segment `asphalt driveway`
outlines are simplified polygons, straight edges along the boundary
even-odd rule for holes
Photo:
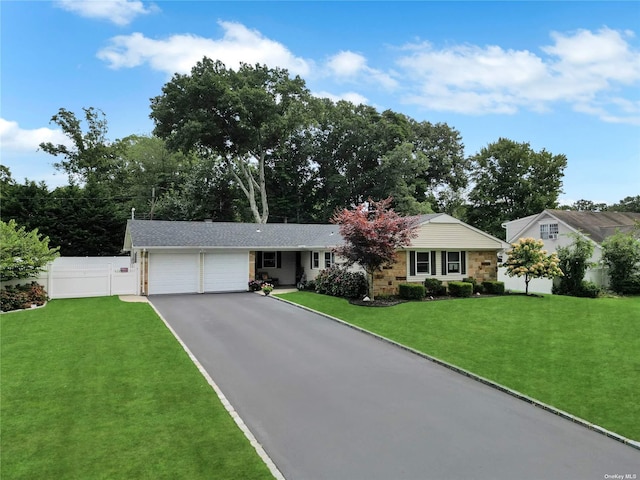
[[[273,299],[250,293],[228,294],[154,296],[150,299],[212,377],[288,480],[429,479],[605,479],[609,475],[640,475],[640,452],[634,449],[386,343],[322,317]]]

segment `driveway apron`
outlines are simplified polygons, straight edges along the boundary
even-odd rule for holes
[[[640,452],[634,449],[438,365],[416,355],[318,315],[270,298],[249,293],[229,294],[151,296],[151,301],[211,376],[288,480],[429,479],[587,479],[622,478],[640,478]]]

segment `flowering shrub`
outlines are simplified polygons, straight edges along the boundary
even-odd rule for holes
[[[510,276],[525,276],[525,293],[528,294],[528,289],[529,283],[532,278],[546,278],[553,279],[554,277],[563,276],[563,273],[559,266],[560,261],[555,252],[550,255],[543,249],[544,244],[542,240],[537,240],[533,238],[520,238],[518,242],[512,244],[512,248],[508,253],[509,257],[506,263],[506,273]]]
[[[274,288],[272,284],[267,283],[263,283],[262,286],[262,290],[265,295],[269,295],[273,290]]]
[[[357,298],[366,294],[368,289],[368,283],[365,276],[362,272],[350,272],[343,268],[335,266],[321,271],[315,279],[315,290],[319,293],[334,296],[349,298]]]
[[[0,310],[4,311],[8,311],[31,308],[32,305],[44,305],[48,298],[46,292],[42,286],[35,281],[30,284],[11,286],[6,286],[0,293]]]
[[[248,286],[250,291],[257,291],[261,290],[262,286],[263,285],[259,282],[255,280],[251,280],[250,282],[249,280]]]

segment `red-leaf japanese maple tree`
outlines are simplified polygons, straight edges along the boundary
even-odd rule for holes
[[[396,251],[410,243],[411,239],[416,237],[417,233],[418,217],[402,217],[390,208],[392,197],[377,202],[370,199],[350,210],[345,209],[333,215],[331,222],[340,226],[340,232],[346,243],[334,249],[335,253],[345,258],[348,265],[357,263],[365,269],[369,280],[369,299],[374,300],[373,283],[374,273],[381,270],[385,266],[392,264],[396,258]]]

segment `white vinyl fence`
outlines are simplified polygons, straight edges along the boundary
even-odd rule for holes
[[[43,285],[50,299],[92,297],[118,295],[130,295],[137,294],[137,283],[138,277],[136,265],[132,265],[129,257],[59,257],[49,264],[46,271],[41,274],[38,278],[7,282],[7,284],[20,284],[29,283],[34,280]]]

